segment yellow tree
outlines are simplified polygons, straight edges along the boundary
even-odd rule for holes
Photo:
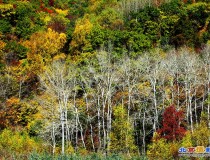
[[[27,54],[27,60],[29,64],[29,71],[34,74],[37,74],[43,71],[46,64],[47,64],[50,62],[52,62],[53,58],[58,57],[56,56],[62,55],[61,58],[65,58],[64,54],[61,53],[61,50],[64,45],[66,41],[66,35],[63,33],[58,33],[49,28],[47,31],[43,31],[37,32],[32,35],[29,40],[23,42],[23,45],[29,49],[28,53]]]
[[[93,25],[90,21],[90,17],[89,15],[85,15],[82,19],[77,21],[74,32],[73,31],[73,36],[72,40],[70,44],[71,48],[71,53],[72,51],[73,55],[77,55],[80,54],[81,51],[88,52],[92,47],[90,43],[87,39],[87,35],[91,32]]]
[[[6,44],[1,40],[1,36],[2,36],[0,32],[0,53],[1,53]]]
[[[196,126],[194,132],[192,134],[192,141],[195,146],[202,146],[207,147],[209,143],[210,129],[208,127],[208,122],[207,117],[203,112],[201,115],[201,119],[200,123]]]
[[[72,128],[68,122],[69,116],[68,112],[71,107],[70,106],[69,101],[70,97],[74,95],[74,93],[76,90],[76,70],[74,66],[72,65],[68,65],[68,66],[64,63],[60,61],[54,61],[52,64],[47,67],[46,68],[45,72],[39,76],[41,85],[47,95],[48,98],[44,98],[42,104],[46,112],[46,116],[47,116],[51,115],[52,121],[51,120],[52,125],[50,125],[48,121],[48,124],[53,127],[51,127],[51,131],[53,147],[53,153],[55,150],[55,134],[57,126],[61,125],[61,139],[62,149],[61,151],[63,155],[65,151],[65,144],[68,144],[70,140],[70,128]],[[75,104],[71,104],[71,106],[73,105]]]
[[[161,139],[159,134],[155,132],[154,137],[153,135],[152,141],[153,143],[149,145],[148,146],[147,155],[149,160],[155,160],[153,159],[160,160],[168,160],[173,159],[171,151],[171,144],[166,142],[166,139],[162,138]]]
[[[122,106],[118,106],[114,108],[114,118],[112,126],[112,131],[110,136],[111,140],[110,149],[112,152],[117,152],[128,153],[128,155],[137,151],[137,148],[134,143],[133,130],[132,124],[131,123],[128,119],[128,116],[126,111],[124,107]]]
[[[0,67],[1,69],[1,64],[5,63],[3,61],[4,55],[3,54],[3,50],[6,44],[6,43],[1,40],[1,38],[2,34],[0,32]]]
[[[1,107],[0,105],[0,129],[8,128],[23,127],[27,126],[29,122],[31,122],[33,119],[33,113],[34,115],[37,111],[35,107],[29,106],[31,105],[27,102],[20,101],[20,99],[15,97],[12,97],[6,100],[5,106]]]

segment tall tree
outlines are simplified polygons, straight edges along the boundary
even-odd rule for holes
[[[111,152],[120,152],[129,154],[137,151],[135,150],[137,149],[134,143],[133,131],[133,127],[130,119],[126,118],[128,117],[128,113],[127,115],[126,110],[123,105],[119,106],[116,106],[113,113],[114,117],[111,134],[111,139],[110,148]]]
[[[177,111],[175,107],[175,106],[172,105],[165,109],[165,110],[163,114],[163,119],[162,124],[164,126],[157,131],[160,135],[161,137],[166,139],[170,141],[180,140],[185,134],[186,131],[184,127],[182,126],[181,125],[184,119],[183,120],[184,116],[183,111]]]
[[[70,106],[68,102],[70,97],[71,96],[72,96],[75,89],[76,71],[72,64],[68,66],[64,63],[59,61],[55,61],[49,66],[43,74],[39,76],[41,84],[44,90],[52,100],[56,101],[55,108],[53,105],[53,107],[57,113],[57,117],[60,121],[62,131],[61,135],[62,139],[62,154],[64,154],[65,148],[65,138],[69,137],[71,135],[65,135],[69,133],[67,132],[65,133],[65,127],[67,131],[68,131],[69,128],[68,123],[68,111]],[[55,122],[53,120],[53,126]]]

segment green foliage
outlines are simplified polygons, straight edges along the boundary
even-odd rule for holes
[[[106,8],[108,9],[103,10],[99,16],[98,19],[98,23],[104,28],[115,29],[113,30],[118,29],[122,29],[123,27],[123,22],[122,18],[115,10],[111,8]]]
[[[147,35],[152,41],[157,42],[160,37],[159,36],[160,32],[159,34],[160,30],[160,27],[158,23],[156,22],[151,21],[147,21],[145,22],[144,31],[145,35]]]
[[[31,34],[41,29],[43,24],[44,24],[41,20],[39,16],[39,14],[37,14],[35,9],[31,3],[25,2],[18,2],[13,5],[16,5],[16,12],[15,17],[17,18],[16,20],[16,24],[15,33],[21,38],[25,38],[25,39],[29,38]]]
[[[163,49],[175,47],[176,49],[183,46],[194,47],[198,50],[210,42],[210,8],[208,0],[199,0],[194,3],[191,1],[171,0],[86,0],[0,0],[0,129],[10,128],[15,129],[20,128],[26,130],[30,136],[38,137],[43,130],[43,126],[48,127],[47,134],[52,131],[48,122],[51,117],[37,112],[36,105],[31,105],[30,98],[39,97],[47,102],[52,97],[43,93],[46,88],[40,90],[40,74],[55,60],[65,61],[67,55],[70,64],[76,62],[81,73],[88,71],[83,78],[78,72],[74,79],[74,83],[78,86],[68,98],[66,103],[79,110],[68,113],[69,135],[65,137],[72,140],[70,147],[66,147],[66,153],[73,154],[64,156],[36,153],[30,155],[30,159],[130,159],[128,152],[137,154],[137,144],[140,151],[144,145],[142,136],[145,131],[145,146],[150,142],[153,121],[155,117],[153,113],[153,100],[150,83],[155,82],[156,87],[157,113],[169,103],[179,103],[179,107],[184,109],[186,96],[185,76],[182,71],[183,60],[179,61],[184,55],[177,50],[164,53]],[[193,94],[191,111],[198,111],[196,116],[191,118],[201,122],[195,124],[193,133],[187,132],[186,136],[179,142],[168,143],[163,139],[153,139],[153,143],[149,145],[147,153],[150,159],[170,159],[176,158],[178,144],[186,147],[200,145],[207,145],[208,141],[209,130],[205,116],[199,119],[199,110],[194,109],[197,103],[197,107],[202,103],[204,110],[207,110],[208,102],[203,86],[207,86],[207,73],[208,66],[199,60],[194,61],[195,65],[199,64],[203,67],[197,70],[191,75],[196,76],[196,88],[191,83]],[[33,151],[30,147],[38,145],[25,133],[5,130],[0,137],[0,154],[4,155],[4,159],[23,159],[29,158],[23,155]],[[56,154],[60,152],[60,121],[56,118]],[[111,134],[108,133],[108,115],[106,105],[110,99],[111,115],[112,127]],[[108,61],[98,56],[101,49],[107,50],[110,54],[110,63],[104,63],[103,60]],[[19,138],[21,143],[29,143],[29,150],[24,151],[24,147],[14,145],[12,141]],[[131,106],[128,117],[126,109],[121,106],[113,107],[119,104],[126,105],[129,93]],[[107,88],[103,88],[107,77],[112,92],[105,94]],[[140,108],[139,100],[147,103],[146,112]],[[100,152],[107,151],[111,154],[105,158]],[[51,139],[51,135],[44,137],[46,141],[45,146]],[[91,155],[90,151],[97,151],[100,153]],[[135,131],[133,131],[132,120],[134,120]],[[10,141],[6,134],[14,138]],[[81,147],[83,139],[86,146]],[[110,140],[110,146],[104,146]],[[75,112],[80,115],[75,119]],[[98,62],[104,65],[102,69]],[[146,118],[142,121],[144,112]],[[154,78],[152,74],[159,74]],[[161,61],[155,61],[160,58],[161,56]],[[112,81],[118,82],[113,85]],[[195,49],[191,47],[190,52]],[[104,111],[101,106],[105,106]],[[40,108],[40,112],[45,110]],[[167,131],[162,134],[167,135]],[[101,76],[104,72],[105,77]],[[176,93],[179,88],[179,94]],[[168,53],[170,56],[165,57]],[[134,137],[136,142],[135,146]]]
[[[105,42],[106,36],[105,30],[103,29],[98,25],[94,25],[89,35],[88,34],[88,38],[89,38],[94,49],[100,48]]]
[[[130,33],[129,31],[129,35],[128,44],[127,44],[131,49],[132,50],[135,52],[142,51],[144,51],[151,47],[152,42],[151,41],[145,34],[141,33],[139,33],[131,31]]]
[[[12,26],[11,25],[7,20],[2,19],[1,21],[0,19],[0,32],[5,33],[11,32],[10,31]]]
[[[180,16],[183,15],[187,15],[186,10],[184,7],[184,3],[182,1],[178,0],[171,0],[171,2],[167,3],[163,3],[160,7],[161,11],[163,11],[163,12],[168,14],[169,16],[176,15]]]
[[[38,136],[40,134],[40,130],[41,130],[43,126],[42,127],[43,123],[41,120],[37,119],[36,119],[32,121],[28,124],[27,128],[28,130],[28,134],[31,136]]]
[[[31,29],[32,25],[31,27],[31,22],[30,18],[26,17],[23,17],[21,21],[20,19],[17,23],[15,33],[16,31],[16,34],[22,38],[22,37],[26,38],[30,37],[30,35],[34,32],[32,28]]]
[[[205,25],[205,21],[209,16],[210,10],[209,6],[210,8],[210,5],[206,3],[202,2],[198,2],[200,3],[194,3],[187,6],[186,7],[187,12],[191,21],[194,21],[195,25],[198,25],[198,27],[201,27]]]
[[[128,160],[126,159],[133,160],[147,160],[146,158],[142,156],[143,157],[138,157],[128,158],[125,156],[118,154],[112,154],[107,156],[101,155],[99,154],[101,153],[90,153],[90,154],[86,156],[78,154],[64,155],[63,156],[61,155],[53,156],[49,154],[45,153],[41,154],[35,152],[31,154],[30,153],[29,160],[52,160],[50,159],[59,160],[61,159],[66,160]]]
[[[15,41],[10,41],[10,43],[9,41],[5,47],[5,49],[7,53],[12,52],[14,52],[18,57],[20,59],[26,58],[26,54],[28,50],[28,49]]]

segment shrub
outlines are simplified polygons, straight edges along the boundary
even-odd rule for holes
[[[26,159],[29,154],[33,151],[40,152],[42,152],[42,149],[44,149],[42,145],[42,143],[36,141],[32,138],[26,133],[24,132],[12,131],[8,129],[4,129],[0,135],[0,159],[2,158],[9,159],[15,156],[23,159]]]

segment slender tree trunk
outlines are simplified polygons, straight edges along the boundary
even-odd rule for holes
[[[100,111],[100,101],[98,96],[97,103],[98,103],[97,106],[98,107],[97,110],[98,126],[98,133],[99,145],[98,149],[100,152],[101,148],[101,123],[100,116],[101,118]]]
[[[80,134],[82,142],[84,148],[86,149],[86,146],[84,140],[83,132],[83,128],[80,121],[78,111],[77,109],[77,115],[78,123],[80,127]]]
[[[207,103],[208,107],[207,105],[208,119],[208,125],[210,129],[210,103],[208,100],[208,105]],[[209,100],[210,99],[210,75],[209,77],[208,90],[207,99]]]
[[[143,148],[142,151],[144,156],[146,152],[146,144],[145,137],[146,139],[145,125],[145,118],[146,118],[145,114],[145,110],[144,109],[143,118],[142,126],[143,132],[143,139],[142,137],[143,141],[143,145],[142,143]]]
[[[103,101],[103,105],[102,116],[102,121],[103,135],[103,148],[105,151],[106,147],[106,134],[105,121],[105,105]]]
[[[189,101],[189,106],[190,118],[190,122],[191,130],[193,133],[193,120],[192,107],[192,100],[191,91],[191,87],[189,87],[188,95]],[[190,83],[190,85],[191,85],[191,84]]]
[[[51,136],[52,140],[53,154],[54,156],[55,154],[56,143],[55,140],[55,123],[53,121],[52,127],[53,125],[52,129],[52,133]]]
[[[90,126],[91,136],[91,141],[93,150],[95,153],[95,147],[93,137],[93,128],[91,123],[90,122]]]
[[[190,110],[190,107],[188,101],[188,93],[187,89],[188,91],[187,82],[185,82],[185,100],[186,102],[185,103],[187,107],[187,123],[190,124],[189,119],[189,118],[190,112],[189,114]]]
[[[207,85],[207,98],[208,104],[207,102],[208,107],[207,105],[208,119],[208,125],[210,129],[210,101],[209,103],[210,95],[210,64],[208,64],[208,69],[207,74],[208,78]]]
[[[65,125],[64,127],[65,123],[65,121],[64,117],[65,119],[64,114],[62,111],[61,116],[61,120],[62,134],[62,155],[66,154],[65,153],[65,127],[64,129]]]
[[[88,121],[90,124],[90,126],[91,138],[90,136],[91,140],[93,151],[95,151],[95,149],[93,137],[93,131],[92,127],[93,129],[91,122],[92,121],[89,121],[90,120],[89,109],[89,105],[87,97],[87,93],[85,96],[86,104],[86,111],[88,115]]]
[[[157,128],[157,126],[156,126],[158,119],[158,113],[157,106],[156,93],[156,79],[155,82],[153,85],[153,96],[154,106],[155,112],[154,123],[153,128],[155,132]]]
[[[177,104],[178,110],[180,108],[180,104],[179,100],[180,98],[180,86],[179,82],[180,84],[179,80],[179,76],[176,77],[177,85]],[[176,71],[177,73],[178,75],[178,70]]]
[[[195,96],[195,100],[194,104],[195,114],[195,119],[197,127],[198,127],[198,121],[197,108],[197,102],[196,93]]]

